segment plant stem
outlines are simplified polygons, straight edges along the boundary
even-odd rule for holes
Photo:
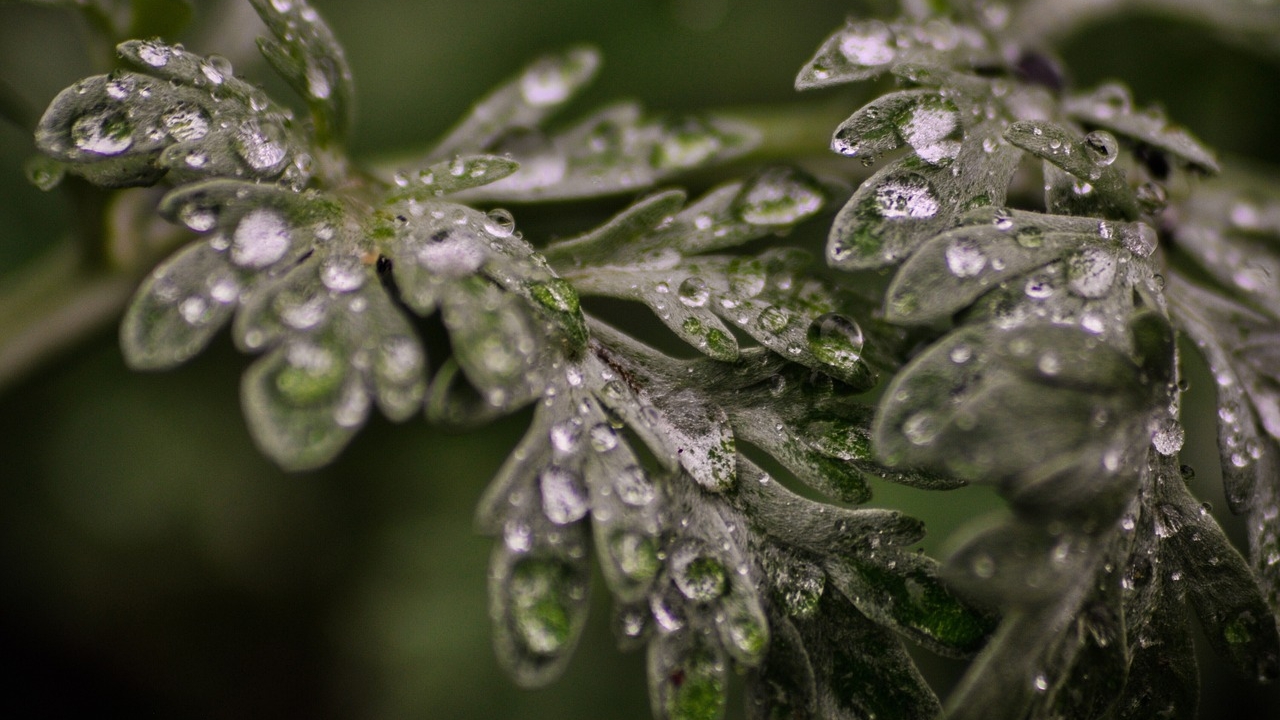
[[[95,272],[88,269],[78,242],[69,238],[0,287],[0,389],[4,389],[60,350],[70,346],[109,323],[119,314],[135,285],[135,280],[130,274]]]

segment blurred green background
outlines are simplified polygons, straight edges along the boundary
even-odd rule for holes
[[[475,535],[470,516],[480,493],[528,422],[523,413],[478,432],[449,433],[415,420],[397,427],[375,418],[335,465],[315,473],[283,475],[260,456],[247,435],[238,406],[238,375],[248,363],[222,336],[210,351],[176,372],[137,375],[124,369],[111,327],[105,328],[0,393],[0,717],[419,718],[648,718],[642,654],[621,655],[612,647],[605,592],[597,592],[591,622],[567,676],[547,690],[519,691],[499,670],[490,649],[485,582],[489,540]],[[352,145],[356,155],[373,158],[412,149],[445,131],[477,97],[541,52],[587,41],[605,51],[603,74],[568,117],[613,99],[634,98],[659,111],[806,103],[855,109],[865,87],[797,97],[792,78],[817,45],[861,5],[827,0],[486,0],[413,2],[314,0],[346,46],[357,80],[360,117]],[[1061,48],[1076,81],[1085,86],[1113,76],[1129,82],[1140,102],[1156,102],[1222,152],[1280,166],[1280,62],[1275,55],[1224,42],[1189,23],[1135,14],[1085,28]],[[66,10],[0,2],[0,82],[38,112],[61,87],[95,70],[78,17]],[[60,194],[43,194],[26,183],[20,166],[34,152],[27,133],[0,122],[0,278],[36,261],[72,224]],[[971,488],[943,496],[879,486],[876,501],[927,519],[933,529],[925,548],[944,553],[953,529],[995,507],[990,493]],[[228,55],[240,74],[280,92],[251,46],[258,29],[251,14],[209,0],[196,3],[196,28],[232,14],[218,38],[193,32],[180,38],[197,52]],[[1221,675],[1213,661],[1205,664],[1204,718],[1228,707],[1241,720],[1280,706],[1275,695]],[[1212,430],[1191,420],[1187,461],[1200,470],[1195,489],[1220,509]],[[531,211],[530,239],[542,225],[574,231],[603,212],[595,205]],[[1199,364],[1187,362],[1193,373],[1187,411],[1193,419],[1212,416],[1210,386]],[[940,689],[953,682],[960,664],[925,658]],[[828,127],[811,138],[814,149],[826,145]],[[730,716],[742,715],[736,691]]]

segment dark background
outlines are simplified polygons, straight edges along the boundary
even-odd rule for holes
[[[104,717],[601,718],[648,718],[642,654],[618,654],[606,626],[608,602],[598,582],[592,620],[566,676],[547,690],[519,691],[498,669],[490,648],[485,581],[489,540],[475,534],[470,517],[481,491],[528,422],[523,413],[476,432],[450,434],[416,419],[398,427],[375,418],[335,465],[314,473],[282,474],[260,456],[247,435],[238,404],[238,375],[248,363],[222,335],[211,350],[177,371],[136,374],[123,368],[113,328],[106,327],[0,393],[0,717]],[[372,159],[411,150],[444,132],[476,98],[541,52],[587,41],[604,50],[604,72],[568,117],[610,100],[633,97],[660,111],[847,101],[846,115],[868,91],[857,87],[798,97],[791,88],[795,72],[858,4],[825,0],[483,0],[420,2],[315,0],[345,45],[356,76],[360,114],[352,145],[356,155]],[[1079,85],[1122,77],[1140,102],[1158,102],[1222,154],[1280,164],[1280,55],[1222,41],[1194,25],[1150,15],[1127,15],[1083,28],[1060,48]],[[77,77],[95,72],[74,12],[0,2],[0,78],[36,110]],[[25,183],[20,164],[34,152],[27,134],[0,122],[0,278],[29,264],[66,232],[72,220],[58,193],[43,194]],[[927,519],[932,531],[925,548],[944,555],[960,525],[1000,509],[991,492],[977,488],[939,495],[878,486],[876,501]],[[1191,360],[1187,460],[1199,470],[1194,490],[1222,509],[1211,426],[1211,383]],[[1206,657],[1202,716],[1267,717],[1278,696],[1222,675],[1221,663]],[[247,42],[259,29],[249,23],[229,44],[193,34],[182,38],[196,52],[228,54],[241,75],[263,83],[269,74]],[[528,211],[531,240],[541,226],[575,230],[614,205]],[[959,670],[959,664],[926,659],[926,667],[943,690]],[[220,11],[211,0],[197,3],[197,25]],[[829,126],[812,139],[813,148],[825,147]],[[741,715],[736,691],[730,715]]]

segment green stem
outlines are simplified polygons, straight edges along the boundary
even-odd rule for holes
[[[64,241],[0,288],[0,389],[5,388],[58,352],[74,344],[113,320],[120,313],[135,285],[135,278],[128,274],[95,272],[88,269],[79,242],[72,238]]]

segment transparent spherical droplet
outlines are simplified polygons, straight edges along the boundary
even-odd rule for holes
[[[110,78],[105,87],[106,94],[111,98],[115,100],[123,100],[129,97],[135,90],[137,83],[136,77],[131,75],[123,75]]]
[[[203,167],[208,163],[209,157],[207,154],[201,151],[192,151],[185,157],[184,161],[186,165],[194,169],[198,169]]]
[[[241,125],[237,130],[234,137],[234,144],[238,155],[253,169],[264,172],[268,172],[278,167],[288,155],[283,143],[285,134],[279,127],[271,123],[262,124],[255,120],[250,120]]]
[[[1158,234],[1151,226],[1141,222],[1123,225],[1120,232],[1120,239],[1125,248],[1139,257],[1148,257],[1153,254],[1158,244]]]
[[[656,540],[650,536],[630,531],[621,531],[612,534],[609,540],[609,549],[622,573],[633,580],[646,580],[655,576],[660,568],[660,559]]]
[[[549,431],[549,435],[553,448],[562,453],[570,454],[576,451],[582,435],[582,427],[581,422],[575,419],[567,419],[554,424]]]
[[[420,265],[435,274],[446,277],[461,277],[472,274],[484,264],[485,252],[478,239],[471,231],[461,228],[447,228],[434,231],[426,237],[415,236],[411,242],[414,255]]]
[[[209,119],[203,110],[197,106],[189,104],[178,104],[162,116],[162,123],[167,133],[177,142],[187,142],[201,139],[207,135],[209,128]]]
[[[810,351],[823,363],[846,370],[853,370],[860,360],[864,339],[862,330],[858,324],[850,318],[836,313],[825,313],[817,318],[810,324],[806,335]]]
[[[786,329],[790,321],[790,316],[786,311],[774,305],[771,305],[764,308],[757,317],[757,324],[764,330],[771,333],[779,333]]]
[[[404,336],[393,336],[382,341],[376,361],[376,367],[378,374],[396,384],[408,383],[420,378],[425,366],[425,358],[422,348],[415,338]]]
[[[1181,424],[1174,418],[1166,416],[1158,420],[1152,430],[1152,445],[1161,455],[1170,456],[1176,455],[1182,448],[1185,438],[1185,431]]]
[[[308,94],[313,98],[324,100],[329,98],[332,93],[332,85],[329,77],[322,66],[314,62],[307,62],[305,73]]]
[[[133,127],[124,112],[108,110],[82,115],[72,124],[71,135],[74,145],[81,150],[100,155],[119,155],[133,145]]]
[[[677,293],[681,303],[689,307],[700,307],[706,304],[710,296],[710,290],[705,280],[698,276],[690,276],[682,281],[678,289]]]
[[[163,45],[152,42],[144,42],[139,45],[137,50],[139,58],[145,63],[153,67],[163,67],[168,63],[171,52],[169,48]]]
[[[790,171],[774,171],[761,174],[745,189],[737,201],[737,214],[744,221],[754,225],[778,226],[794,224],[820,210],[825,201],[825,196],[821,189],[811,181]]]
[[[945,253],[947,265],[952,274],[960,278],[966,278],[975,276],[982,272],[987,264],[987,258],[974,238],[962,237],[953,241],[948,247]]]
[[[290,328],[297,330],[307,330],[316,326],[326,317],[329,307],[329,303],[325,297],[319,294],[310,296],[296,297],[291,294],[283,294],[276,299],[277,311],[282,322]]]
[[[614,479],[614,485],[620,499],[628,505],[639,507],[647,505],[656,497],[656,490],[646,471],[637,465],[629,465]]]
[[[536,67],[527,72],[521,79],[520,84],[521,94],[530,105],[541,107],[564,102],[572,91],[572,87],[562,68],[551,63],[541,67]]]
[[[708,602],[723,595],[728,586],[727,575],[724,565],[717,559],[693,547],[687,546],[676,551],[671,562],[671,572],[676,585],[682,594],[689,599],[700,602]]]
[[[293,0],[271,0],[271,4],[278,12],[285,13],[292,9],[293,5]]]
[[[510,237],[514,233],[515,227],[515,220],[511,213],[504,209],[495,209],[487,213],[484,225],[486,232],[495,237],[502,238]]]
[[[277,211],[265,208],[257,208],[246,214],[237,226],[232,238],[230,256],[233,263],[242,267],[253,268],[263,268],[273,264],[283,258],[289,249],[291,236],[289,227],[284,216]]]
[[[206,299],[197,295],[193,295],[183,300],[179,305],[179,313],[188,324],[195,325],[203,325],[211,317],[209,304]]]
[[[920,411],[907,418],[903,424],[903,434],[911,444],[922,446],[932,443],[938,434],[939,429],[936,417],[930,411]]]
[[[957,364],[965,364],[973,357],[973,351],[970,345],[964,344],[959,344],[952,348],[949,353],[949,357],[951,361]]]
[[[1029,298],[1036,299],[1044,299],[1050,297],[1055,291],[1052,278],[1046,274],[1037,274],[1030,277],[1026,282],[1024,288],[1024,292]]]
[[[188,203],[179,210],[178,219],[191,230],[198,232],[205,232],[211,230],[217,223],[217,214],[213,208],[193,203]]]
[[[286,352],[286,364],[276,377],[276,387],[284,399],[298,406],[307,406],[331,395],[340,383],[345,373],[345,367],[331,350],[309,343],[302,342],[290,345]]]
[[[320,277],[323,284],[332,291],[339,292],[350,292],[360,288],[364,284],[366,276],[365,267],[357,256],[349,255],[334,255],[325,259],[321,266]]]
[[[616,431],[606,423],[598,423],[590,428],[589,433],[588,432],[591,445],[597,452],[606,452],[612,450],[618,444],[618,439]]]
[[[882,216],[889,219],[910,218],[921,219],[935,216],[941,206],[936,192],[928,181],[918,175],[908,175],[884,182],[877,187],[875,193],[876,208]]]
[[[585,516],[589,507],[587,490],[580,476],[566,469],[554,465],[543,470],[539,477],[539,482],[543,510],[548,519],[557,524],[562,525],[574,522]]]
[[[883,65],[892,61],[896,56],[893,34],[885,24],[876,21],[848,26],[842,33],[839,40],[839,50],[846,60],[856,65],[867,67]]]
[[[767,275],[762,263],[757,260],[749,258],[734,258],[727,267],[727,271],[731,294],[738,298],[752,298],[762,293],[766,285]]]
[[[1111,165],[1119,155],[1119,146],[1115,137],[1107,131],[1099,130],[1091,132],[1085,136],[1084,141],[1085,150],[1089,158],[1096,166],[1103,167]]]
[[[532,653],[550,656],[560,652],[569,642],[572,635],[572,624],[569,618],[570,608],[568,604],[567,572],[559,561],[523,557],[514,567],[509,581],[510,611],[514,631],[522,644]]]

